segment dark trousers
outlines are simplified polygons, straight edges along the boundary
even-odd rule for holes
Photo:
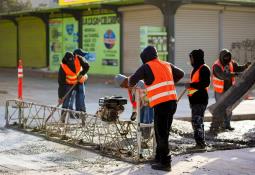
[[[204,122],[204,115],[206,108],[207,105],[205,104],[190,104],[192,115],[192,125],[194,132],[194,138],[197,144],[204,144],[205,142]]]
[[[159,160],[162,164],[167,165],[169,165],[171,162],[171,155],[168,153],[170,152],[169,147],[169,143],[168,138],[169,140],[169,134],[171,127],[173,119],[173,116],[176,111],[177,105],[176,101],[168,101],[154,106],[154,127],[156,139],[157,146],[156,149],[156,155],[155,159]]]

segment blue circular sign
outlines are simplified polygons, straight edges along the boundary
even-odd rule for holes
[[[116,41],[116,37],[114,32],[110,29],[108,30],[104,33],[104,43],[106,48],[108,49],[112,49],[114,46]]]

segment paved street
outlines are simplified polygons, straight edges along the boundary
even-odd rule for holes
[[[167,174],[160,171],[155,171],[150,168],[150,164],[144,164],[136,165],[100,156],[89,151],[71,147],[48,141],[41,137],[37,137],[12,130],[3,128],[4,124],[4,109],[5,99],[16,99],[16,76],[15,71],[3,71],[0,77],[0,174],[93,174]],[[246,148],[244,149],[219,151],[203,153],[189,154],[173,157],[172,170],[172,174],[208,174],[212,175],[225,174],[237,175],[244,174],[255,174],[255,148]],[[57,101],[57,81],[53,78],[44,78],[41,76],[25,75],[24,84],[24,100],[43,104],[56,105]],[[97,102],[99,98],[108,95],[118,95],[127,96],[126,90],[115,87],[110,81],[101,81],[88,83],[86,91],[86,102],[89,113],[95,113],[98,106]],[[255,113],[254,105],[255,103],[252,99],[241,103],[234,113],[240,116],[250,114],[252,117]],[[190,112],[187,98],[185,95],[179,103],[176,118],[190,117]],[[233,123],[237,128],[245,128],[249,123],[251,134],[254,133],[255,121],[240,122],[240,127],[238,123]],[[122,116],[122,118],[128,119],[130,114],[131,106],[127,104],[126,111]],[[210,90],[210,103],[214,102],[212,96],[214,96]],[[177,91],[180,92],[184,87],[178,86]],[[223,134],[221,137],[226,137],[228,133]],[[189,125],[189,130],[192,128]],[[208,122],[206,126],[208,129]]]

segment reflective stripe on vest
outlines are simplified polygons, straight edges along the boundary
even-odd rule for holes
[[[200,69],[204,66],[208,67],[208,66],[204,64],[200,66],[192,76],[192,72],[191,74],[192,78],[191,76],[191,83],[199,82],[200,80]],[[191,87],[189,88],[188,89],[188,96],[192,96],[194,93],[198,91],[199,90]],[[208,91],[209,87],[204,88]]]
[[[213,75],[212,78],[213,85],[214,89],[215,92],[219,93],[223,93],[224,91],[224,80],[222,80]],[[224,68],[220,62],[218,58],[218,61],[217,59],[213,65],[213,70],[214,68],[214,66],[217,65],[222,69],[223,72],[224,70]],[[232,60],[229,64],[229,68],[231,73],[235,72],[234,71],[233,64]],[[235,84],[235,79],[234,77],[230,78],[232,79],[232,85]]]
[[[73,72],[66,64],[62,63],[61,66],[64,71],[66,75],[66,83],[69,84],[73,85],[77,83],[78,82],[78,78],[77,80],[79,74],[82,70],[82,68],[80,64],[79,60],[76,56],[74,60],[74,61],[76,73]]]
[[[158,104],[168,101],[177,99],[176,91],[175,87],[172,73],[172,69],[169,63],[162,61],[161,62],[158,58],[153,60],[146,63],[151,69],[154,76],[154,80],[152,84],[148,86],[146,84],[147,96],[149,100],[149,106],[152,107]]]

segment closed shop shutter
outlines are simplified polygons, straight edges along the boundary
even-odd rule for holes
[[[42,67],[46,67],[46,58],[47,60],[46,53],[46,35],[45,26],[43,22],[39,19],[34,17],[23,17],[25,18],[20,18],[18,19],[19,27],[19,38],[20,56],[23,60],[25,68],[26,67],[33,67],[37,68]]]
[[[16,67],[17,63],[17,36],[16,27],[14,23],[10,21],[6,20],[1,20],[0,23],[0,67]]]
[[[118,10],[123,12],[123,72],[128,74],[133,73],[134,73],[137,68],[141,65],[140,56],[140,34],[139,29],[140,31],[140,26],[152,26],[163,27],[163,16],[160,10],[154,6],[146,5],[140,5],[142,6],[123,7]]]
[[[238,10],[232,10],[230,9],[223,12],[223,47],[231,50],[232,53],[236,60],[240,63],[244,63],[248,61],[253,60],[254,62],[255,56],[255,11],[253,8],[253,12],[248,9],[244,8],[238,8]]]
[[[218,54],[219,46],[219,39],[218,41],[219,35],[219,11],[217,7],[211,6],[207,6],[191,5],[191,7],[188,5],[178,8],[175,18],[175,60],[175,64],[182,69],[188,74],[190,73],[191,67],[189,64],[189,58],[188,54],[194,49],[203,49],[205,53],[205,60],[208,65],[211,66],[215,60]]]

